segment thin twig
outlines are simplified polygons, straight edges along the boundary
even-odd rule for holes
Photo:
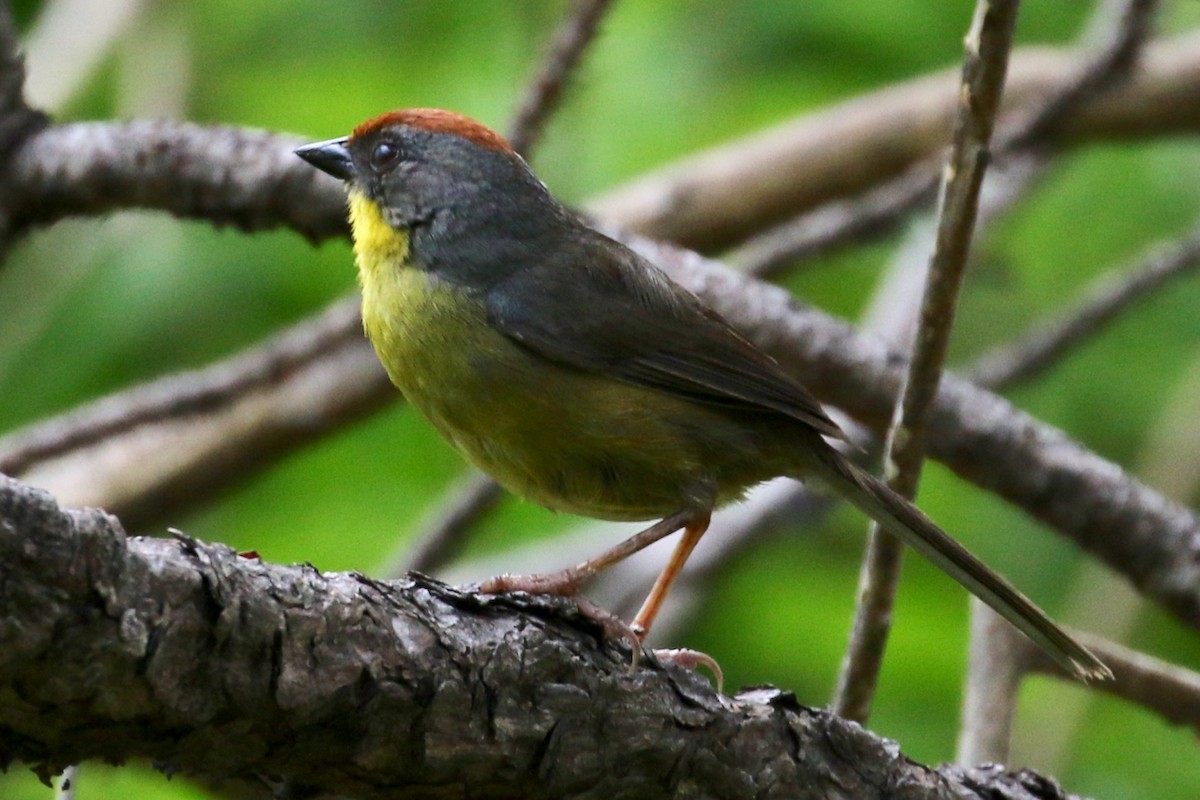
[[[1161,0],[1102,0],[1093,17],[1093,25],[1101,29],[1100,41],[1070,80],[1024,120],[1005,133],[1001,149],[1007,153],[1038,146],[1053,137],[1061,128],[1063,123],[1081,107],[1130,75],[1134,70],[1152,31],[1153,19]]]
[[[972,598],[970,644],[966,685],[955,762],[961,765],[972,765],[980,763],[1007,763],[1019,689],[1027,664],[1015,655],[1030,652],[1033,648],[1024,646],[1025,638],[1009,623],[976,598]]]
[[[458,554],[475,524],[499,504],[506,492],[497,482],[482,473],[472,473],[451,489],[449,501],[442,503],[435,520],[422,527],[423,531],[415,544],[406,546],[403,553],[380,573],[388,577],[398,577],[410,570],[434,574]]]
[[[1039,376],[1083,343],[1089,340],[1134,305],[1177,278],[1200,266],[1200,226],[1180,241],[1157,247],[1135,265],[1102,275],[1083,291],[1073,307],[1057,314],[1057,318],[1035,327],[1015,341],[997,348],[981,356],[969,370],[970,378],[980,385],[999,391]]]
[[[1002,156],[1011,162],[1021,160],[1036,165],[1025,172],[1017,191],[1025,192],[1044,171],[1052,136],[1077,109],[1131,75],[1150,35],[1159,0],[1102,0],[1093,14],[1090,27],[1101,32],[1091,57],[1087,58],[1075,77],[1038,108],[1002,133]],[[1018,654],[1031,651],[1016,631],[991,609],[973,599],[970,655],[957,756],[959,763],[1007,763],[1020,680],[1029,663]],[[1186,244],[1173,250],[1176,265],[1159,268],[1153,261],[1125,283],[1125,301],[1094,293],[1074,317],[1074,327],[1068,323],[1036,332],[1022,339],[1027,348],[1022,355],[1006,350],[1007,362],[999,362],[990,379],[1009,384],[1023,373],[1029,375],[1059,359],[1073,344],[1077,344],[1133,303],[1133,297],[1146,294],[1183,268],[1188,248]],[[1193,235],[1193,259],[1200,253],[1200,231]]]
[[[0,2],[0,266],[3,265],[12,230],[12,210],[14,206],[7,174],[11,155],[28,137],[48,123],[47,116],[28,107],[24,94],[26,73],[15,24],[9,2]]]
[[[558,105],[567,82],[581,60],[588,46],[595,38],[601,21],[614,0],[576,0],[574,8],[557,31],[536,79],[532,84],[509,131],[508,139],[513,149],[528,159],[541,134],[547,120]]]
[[[1018,9],[1018,0],[979,0],[967,39],[963,70],[961,103],[939,203],[938,230],[907,379],[884,448],[885,473],[892,488],[910,498],[915,494],[924,457],[928,414],[938,390],[975,221],[980,190],[989,155],[989,145],[1002,92]],[[868,718],[888,633],[902,549],[899,542],[872,524],[860,587],[858,612],[834,701],[836,712],[862,722]]]
[[[927,162],[921,162],[895,177],[852,199],[836,200],[802,214],[796,218],[751,237],[729,253],[725,260],[734,268],[766,280],[773,279],[795,264],[846,244],[886,234],[911,212],[933,201],[937,186],[936,173]]]

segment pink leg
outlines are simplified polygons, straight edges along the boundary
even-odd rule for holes
[[[522,591],[532,594],[543,594],[570,596],[577,594],[584,584],[601,571],[654,543],[680,529],[691,525],[696,513],[689,511],[681,511],[630,537],[599,556],[555,573],[527,575],[500,575],[486,581],[481,585],[480,592],[491,594],[513,591]]]
[[[701,515],[693,515],[685,526],[683,535],[667,564],[659,575],[655,583],[634,620],[631,626],[641,639],[644,639],[660,610],[671,586],[709,525],[712,513],[705,513]]]

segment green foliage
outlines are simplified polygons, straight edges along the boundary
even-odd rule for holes
[[[957,64],[971,4],[918,0],[860,3],[703,0],[695,3],[619,3],[534,160],[549,186],[569,201],[580,200],[671,159],[892,82]],[[132,383],[228,356],[354,289],[349,245],[334,241],[315,249],[288,231],[250,236],[156,216],[123,213],[106,220],[65,223],[29,237],[0,273],[0,430],[8,430]],[[360,120],[396,106],[453,107],[503,129],[520,100],[548,34],[567,5],[561,2],[351,2],[210,0],[204,3],[150,3],[59,115],[62,119],[129,117],[131,87],[154,84],[156,73],[133,74],[125,55],[151,29],[177,32],[179,49],[163,52],[188,78],[174,108],[134,107],[137,116],[177,113],[196,121],[277,129],[322,139],[343,133]],[[1191,141],[1094,145],[1065,156],[1028,202],[990,229],[968,284],[954,344],[959,364],[1067,304],[1090,279],[1185,229],[1197,215],[1200,166]],[[463,468],[459,458],[407,409],[397,406],[270,469],[215,505],[172,523],[194,536],[256,550],[271,560],[371,571],[416,530]],[[792,690],[808,705],[827,703],[849,627],[864,520],[843,510],[817,536],[781,538],[747,555],[717,583],[685,642],[720,659],[733,686],[769,681]],[[1015,402],[1125,465],[1147,461],[1146,436],[1183,371],[1196,359],[1200,283],[1183,280],[1071,356],[1054,373],[1013,394]],[[1108,798],[1193,797],[1199,781],[1194,739],[1140,710],[1046,681],[1033,681],[1024,701],[1017,755],[1061,778],[1069,789]],[[926,564],[910,556],[873,728],[896,739],[912,757],[933,762],[952,759],[967,627],[965,595]],[[923,480],[922,505],[1052,610],[1068,607],[1079,556],[1035,523],[936,468]],[[789,284],[808,301],[852,317],[864,306],[880,269],[904,236],[827,257]],[[200,798],[206,792],[136,766],[115,771],[88,764],[79,798]],[[510,501],[486,524],[470,552],[495,552],[574,522]],[[1023,44],[1073,41],[1089,11],[1085,3],[1027,3],[1019,31]],[[1141,615],[1136,644],[1184,662],[1200,664],[1200,638],[1161,613]],[[1067,704],[1076,704],[1082,727],[1062,759],[1046,762],[1037,744]],[[0,794],[14,800],[48,796],[27,771],[0,776]],[[17,3],[23,28],[36,24],[37,2]]]

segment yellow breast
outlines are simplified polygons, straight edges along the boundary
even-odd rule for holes
[[[646,519],[675,512],[695,493],[712,491],[705,476],[713,458],[694,431],[712,428],[711,412],[665,394],[560,365],[523,349],[490,325],[483,302],[460,287],[410,263],[409,235],[388,225],[376,205],[361,195],[350,195],[350,212],[363,299],[364,328],[392,381],[438,430],[476,465],[517,494],[554,509],[613,519]],[[725,461],[741,442],[721,443]]]

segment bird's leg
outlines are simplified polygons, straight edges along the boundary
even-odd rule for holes
[[[557,572],[522,576],[505,574],[488,579],[479,587],[482,593],[493,594],[511,591],[522,591],[532,594],[575,596],[583,585],[600,572],[678,530],[691,524],[696,512],[682,510],[630,537],[601,555]]]
[[[692,512],[684,524],[684,532],[668,562],[661,572],[638,613],[631,626],[640,639],[644,639],[660,610],[672,584],[701,538],[708,528],[711,518],[711,512],[696,513]]]
[[[710,524],[711,512],[693,514],[684,527],[684,532],[671,557],[659,576],[630,627],[639,640],[643,642],[660,610],[672,584]],[[691,669],[703,665],[709,668],[716,678],[718,693],[723,690],[724,676],[721,668],[714,658],[704,653],[689,649],[658,649],[653,652],[659,660]]]

